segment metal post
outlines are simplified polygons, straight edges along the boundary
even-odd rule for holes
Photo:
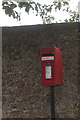
[[[51,86],[51,120],[55,120],[55,108],[54,95],[54,86]]]

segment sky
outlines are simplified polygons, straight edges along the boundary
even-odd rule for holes
[[[23,10],[25,9],[20,10],[19,8],[17,9],[21,14],[21,21],[18,21],[12,18],[13,17],[8,17],[8,14],[7,16],[2,8],[2,1],[0,0],[0,26],[14,26],[29,25],[42,24],[43,23],[41,17],[37,16],[37,18],[35,15],[31,10],[29,15]],[[58,11],[60,12],[55,13],[55,17],[56,21],[55,22],[57,21],[59,24],[59,21],[60,23],[59,18],[63,21],[60,22],[64,22],[64,19],[71,17],[68,15],[70,14],[62,11]],[[78,3],[80,0],[70,0],[70,9],[75,10],[76,10],[76,8],[78,5]],[[36,2],[38,1],[39,3],[43,4],[47,3],[45,4],[51,4],[53,0],[33,0]]]

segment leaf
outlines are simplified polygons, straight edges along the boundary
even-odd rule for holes
[[[9,12],[9,18],[12,14],[12,11]]]
[[[17,5],[16,4],[12,4],[9,6],[13,9],[17,7]]]
[[[10,15],[12,13],[12,9],[7,6],[4,6],[5,12],[5,13]]]
[[[37,3],[38,6],[41,6],[41,4]]]
[[[44,24],[46,24],[44,20],[43,23]]]
[[[68,6],[66,11],[68,12],[69,11],[69,7]]]
[[[18,7],[22,8],[23,6],[23,4],[22,6],[23,2],[19,2]]]
[[[58,8],[60,11],[61,7],[61,2],[59,2],[58,4]]]
[[[18,7],[23,8],[21,7],[26,7],[27,5],[27,3],[25,2],[19,2],[18,5]]]
[[[38,16],[38,14],[35,15]]]
[[[34,11],[34,8],[28,3],[27,2],[25,10],[29,15],[29,11],[31,7]]]
[[[15,13],[13,11],[12,15],[14,19],[16,18]]]
[[[69,21],[72,23],[73,21],[73,19],[72,21],[70,17]]]
[[[63,1],[63,6],[68,5],[70,4],[66,1]]]
[[[35,5],[35,9],[37,12],[38,14],[38,9],[37,5]]]
[[[63,20],[67,23],[68,23],[68,20],[67,19]]]
[[[3,7],[5,4],[8,5],[8,2],[3,2],[2,5]]]
[[[29,9],[30,9],[28,5],[25,9],[26,12],[29,13]]]

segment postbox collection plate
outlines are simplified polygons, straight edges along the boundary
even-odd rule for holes
[[[52,78],[51,67],[52,66],[45,66],[45,79],[51,79]]]

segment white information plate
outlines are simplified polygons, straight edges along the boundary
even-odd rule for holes
[[[54,56],[49,56],[47,57],[42,57],[42,60],[54,60]]]
[[[50,79],[51,77],[51,66],[45,66],[45,77],[46,79]]]

